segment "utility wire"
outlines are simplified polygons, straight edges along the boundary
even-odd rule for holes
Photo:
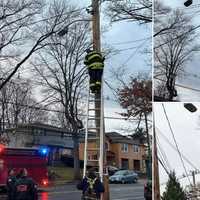
[[[40,22],[49,21],[47,20],[53,19],[60,16],[60,14],[59,14],[46,18],[34,21],[35,22],[27,23],[26,26],[27,26],[36,24]],[[87,8],[88,7],[82,7],[84,8],[80,8],[70,12],[66,12],[62,14],[62,16],[67,15],[74,12],[80,11]],[[10,28],[5,30],[1,30],[1,32],[3,32],[17,29],[17,27],[13,28]]]
[[[172,135],[174,142],[176,146],[177,150],[178,153],[182,164],[186,175],[191,186],[192,184],[190,180],[189,176],[184,163],[181,152],[180,151],[179,147],[174,134],[172,127],[167,114],[166,111],[164,104],[162,103],[163,110],[167,121],[168,123],[168,125],[170,129],[170,131]]]
[[[16,104],[17,103],[7,102],[3,102],[5,103],[13,105],[16,105],[29,108],[32,109],[44,111],[59,113],[64,113],[62,114],[66,113],[63,111],[52,109],[46,108],[42,108],[34,106],[26,105],[18,103]],[[129,119],[121,117],[112,117],[106,116],[103,118],[108,119],[120,120],[133,121],[139,121],[136,119]],[[84,114],[76,114],[79,116],[85,117],[88,115]],[[95,116],[91,116],[89,117],[93,117]]]
[[[177,151],[176,147],[172,144],[166,136],[159,130],[158,132],[169,145],[177,152]],[[200,170],[185,156],[182,152],[181,154],[182,156],[185,161],[192,167],[196,170]]]
[[[161,165],[165,171],[168,175],[170,174],[168,170],[161,159],[158,157],[158,160]]]
[[[193,27],[195,28],[192,28],[185,32],[172,39],[169,41],[167,41],[159,45],[154,47],[154,49],[156,49],[166,44],[168,44],[168,43],[180,38],[181,37],[199,28],[200,28],[200,25],[197,26]]]
[[[198,92],[200,92],[200,89],[193,88],[179,84],[176,84],[175,82],[175,86],[186,89]],[[154,78],[155,79],[163,82],[167,82],[165,80],[155,77]]]
[[[169,170],[168,166],[167,166],[165,161],[162,155],[162,154],[159,149],[157,149],[158,153],[157,151],[158,155],[157,158],[158,156],[158,160],[167,174],[169,174]]]
[[[135,43],[149,39],[151,39],[151,37],[148,37],[144,38],[136,40],[127,41],[121,42],[115,42],[109,44],[113,45],[119,45],[128,44]]]
[[[157,143],[160,153],[163,158],[163,159],[165,162],[170,172],[171,170],[172,172],[172,168],[166,155],[159,142],[158,136],[157,138]]]
[[[131,55],[126,59],[122,65],[126,65],[130,60],[131,59],[137,54],[139,49],[146,43],[148,39],[146,39],[143,43],[139,45]]]

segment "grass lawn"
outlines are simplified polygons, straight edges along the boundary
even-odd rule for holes
[[[55,172],[55,181],[63,180],[66,181],[72,181],[73,179],[73,168],[71,168],[64,166],[61,166],[57,167],[48,167],[48,171],[51,172],[49,171]]]

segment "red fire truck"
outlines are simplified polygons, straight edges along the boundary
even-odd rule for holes
[[[39,187],[47,186],[48,184],[47,158],[48,150],[47,148],[36,149],[30,148],[14,148],[6,147],[2,145],[0,145],[0,187],[5,187],[9,169],[15,169],[16,173],[18,173],[20,169],[25,168],[27,169],[28,173],[29,176],[37,183]]]

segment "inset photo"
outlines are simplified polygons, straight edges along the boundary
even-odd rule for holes
[[[154,40],[153,44],[154,48],[154,88],[154,100],[163,102],[170,101],[179,101],[184,102],[188,101],[191,102],[200,101],[200,70],[198,66],[199,62],[200,40],[200,10],[198,1],[187,1],[181,0],[177,1],[161,0],[156,0],[154,7],[154,31],[153,36]]]
[[[154,174],[154,199],[160,199],[167,200],[171,199],[175,200],[198,199],[200,198],[200,160],[197,158],[200,154],[200,103],[154,103],[154,150],[153,154],[154,160],[153,164]]]

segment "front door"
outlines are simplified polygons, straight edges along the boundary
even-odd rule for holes
[[[127,159],[122,158],[121,161],[121,165],[122,169],[129,169],[129,160]]]
[[[140,171],[140,160],[133,160],[133,166],[134,170],[139,171]]]

